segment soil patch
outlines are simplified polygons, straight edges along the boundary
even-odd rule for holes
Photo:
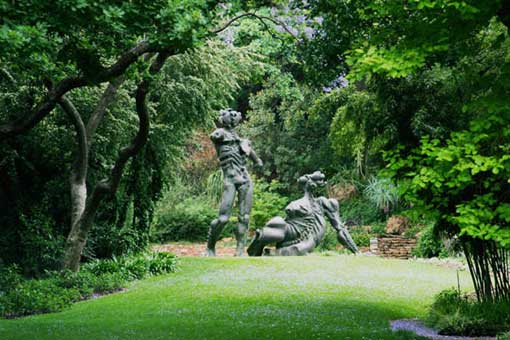
[[[171,243],[159,245],[155,245],[150,248],[154,251],[165,252],[169,252],[174,254],[178,256],[190,256],[194,257],[199,256],[204,256],[206,249],[206,243],[177,243]],[[219,257],[230,257],[235,255],[235,249],[236,251],[235,242],[231,239],[224,239],[217,242],[216,247],[216,255]]]

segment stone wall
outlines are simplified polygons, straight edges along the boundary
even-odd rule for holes
[[[394,258],[407,259],[411,257],[412,251],[416,245],[417,240],[413,238],[407,238],[400,236],[387,236],[383,237],[372,238],[370,241],[370,252],[378,256]]]

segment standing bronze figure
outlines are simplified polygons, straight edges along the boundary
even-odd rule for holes
[[[217,154],[223,174],[224,182],[224,186],[221,204],[218,217],[211,222],[208,237],[206,256],[215,256],[215,245],[225,225],[229,219],[233,205],[236,193],[237,191],[239,213],[237,226],[235,230],[235,235],[237,243],[236,256],[243,256],[246,242],[246,236],[249,226],[249,221],[252,204],[253,186],[246,165],[246,159],[250,158],[257,166],[262,167],[263,163],[253,150],[249,140],[240,138],[234,130],[241,120],[241,113],[230,109],[220,110],[219,122],[222,127],[217,129],[211,134],[210,138],[214,142]]]
[[[265,245],[276,244],[276,255],[286,256],[299,255],[305,255],[310,252],[318,245],[325,235],[327,218],[337,234],[338,241],[347,249],[353,253],[357,253],[358,249],[350,234],[341,221],[339,214],[339,205],[337,199],[329,199],[323,196],[315,197],[314,193],[315,189],[324,185],[325,175],[318,171],[302,176],[297,180],[304,192],[304,196],[300,199],[290,202],[285,209],[286,219],[278,216],[268,221],[265,227],[257,230],[254,238],[247,251],[250,256],[263,256]]]

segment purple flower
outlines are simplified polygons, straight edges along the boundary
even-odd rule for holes
[[[290,27],[288,27],[288,29],[292,35],[296,36],[300,33],[299,32],[296,28]]]
[[[286,31],[283,26],[279,25],[276,25],[275,28],[276,31],[280,33],[282,33],[286,32]]]
[[[295,19],[298,24],[302,24],[306,21],[306,17],[303,15],[299,15],[295,17]]]
[[[221,35],[223,41],[228,44],[230,45],[233,43],[234,39],[234,31],[229,29],[223,31]]]
[[[315,32],[315,30],[313,28],[309,27],[305,27],[304,30],[304,34],[306,37],[306,38],[310,40],[314,38]]]
[[[331,86],[334,88],[344,88],[348,86],[349,84],[348,80],[346,79],[344,74],[339,74],[336,79],[331,82]]]
[[[315,17],[315,21],[320,25],[322,25],[324,20],[324,18],[320,16],[319,17]]]
[[[330,93],[332,90],[332,88],[330,87],[323,87],[323,92],[328,93]]]

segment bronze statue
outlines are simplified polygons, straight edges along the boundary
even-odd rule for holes
[[[265,246],[274,243],[276,244],[276,255],[304,255],[312,251],[320,242],[323,238],[326,230],[326,217],[330,222],[332,227],[336,230],[338,241],[351,252],[357,253],[358,249],[347,230],[343,225],[339,216],[339,205],[337,200],[324,197],[314,197],[314,189],[324,185],[325,175],[317,171],[301,177],[297,180],[304,191],[304,197],[288,204],[285,210],[287,218],[277,216],[268,221],[263,229],[258,229],[254,238],[248,249],[248,255],[253,256],[262,256]]]
[[[252,148],[249,140],[240,138],[234,130],[241,120],[241,113],[230,109],[220,110],[219,122],[222,127],[215,130],[210,137],[215,145],[217,154],[223,174],[224,182],[224,186],[222,200],[219,212],[219,217],[213,220],[210,227],[208,237],[206,256],[215,256],[215,245],[222,230],[229,219],[234,201],[236,192],[238,196],[238,205],[239,209],[238,222],[235,231],[235,235],[237,243],[236,256],[243,256],[246,242],[246,233],[249,227],[249,220],[252,203],[253,186],[246,165],[246,159],[250,158],[257,166],[262,167],[263,163],[257,156]]]

